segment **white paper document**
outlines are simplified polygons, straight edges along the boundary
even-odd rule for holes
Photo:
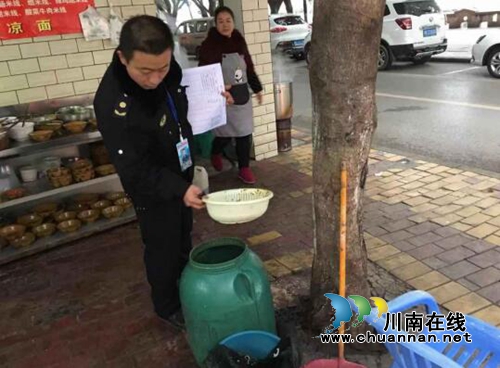
[[[204,133],[227,123],[226,108],[226,99],[221,94],[225,89],[222,71],[221,64],[213,64],[211,65],[193,68],[183,70],[183,78],[181,84],[188,87],[186,91],[189,104],[188,113],[188,119],[193,129],[193,133],[196,135]]]

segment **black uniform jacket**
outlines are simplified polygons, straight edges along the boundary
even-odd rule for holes
[[[180,140],[179,126],[173,117],[168,107],[166,90],[168,90],[174,101],[183,137],[188,139],[192,149],[193,145],[193,136],[191,127],[187,119],[188,103],[184,88],[180,85],[182,78],[182,70],[176,61],[172,58],[170,71],[160,85],[154,90],[145,90],[133,81],[115,53],[113,60],[103,78],[95,96],[94,105],[98,126],[112,162],[116,168],[124,189],[131,198],[136,208],[154,206],[174,200],[182,199],[193,178],[193,167],[183,172],[181,170],[176,145]]]

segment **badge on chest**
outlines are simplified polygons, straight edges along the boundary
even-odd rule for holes
[[[193,165],[191,155],[189,143],[188,139],[184,138],[181,124],[174,101],[168,91],[166,89],[167,100],[167,104],[169,108],[172,117],[175,122],[178,126],[179,132],[179,141],[176,145],[176,148],[179,160],[180,166],[182,171],[186,171],[188,169]],[[163,117],[160,121],[160,125],[162,127]],[[165,125],[167,119],[165,118],[165,122],[163,125]]]
[[[186,171],[188,169],[193,165],[191,157],[190,149],[188,140],[184,138],[181,137],[181,138],[180,142],[176,144],[177,152],[179,159],[180,166],[182,171]]]

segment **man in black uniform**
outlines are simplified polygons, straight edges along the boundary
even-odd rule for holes
[[[94,105],[99,128],[112,161],[116,168],[124,188],[134,203],[145,247],[144,256],[147,278],[151,286],[154,308],[159,317],[175,324],[181,322],[178,280],[187,260],[191,248],[192,208],[203,209],[202,191],[191,184],[193,177],[193,160],[188,148],[193,146],[193,133],[187,118],[188,105],[185,88],[181,86],[182,70],[172,56],[174,44],[172,35],[167,25],[157,18],[149,16],[137,16],[126,22],[121,31],[120,44],[96,94]]]

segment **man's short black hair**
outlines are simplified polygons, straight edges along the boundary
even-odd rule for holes
[[[174,49],[174,43],[172,33],[167,25],[161,19],[147,15],[141,15],[130,18],[123,26],[121,31],[119,49],[128,62],[132,59],[134,51],[140,51],[148,54],[159,55],[169,49]]]
[[[235,18],[234,13],[229,7],[225,6],[218,6],[214,12],[214,19],[217,20],[218,15],[222,13],[226,13],[230,14],[234,21]]]

